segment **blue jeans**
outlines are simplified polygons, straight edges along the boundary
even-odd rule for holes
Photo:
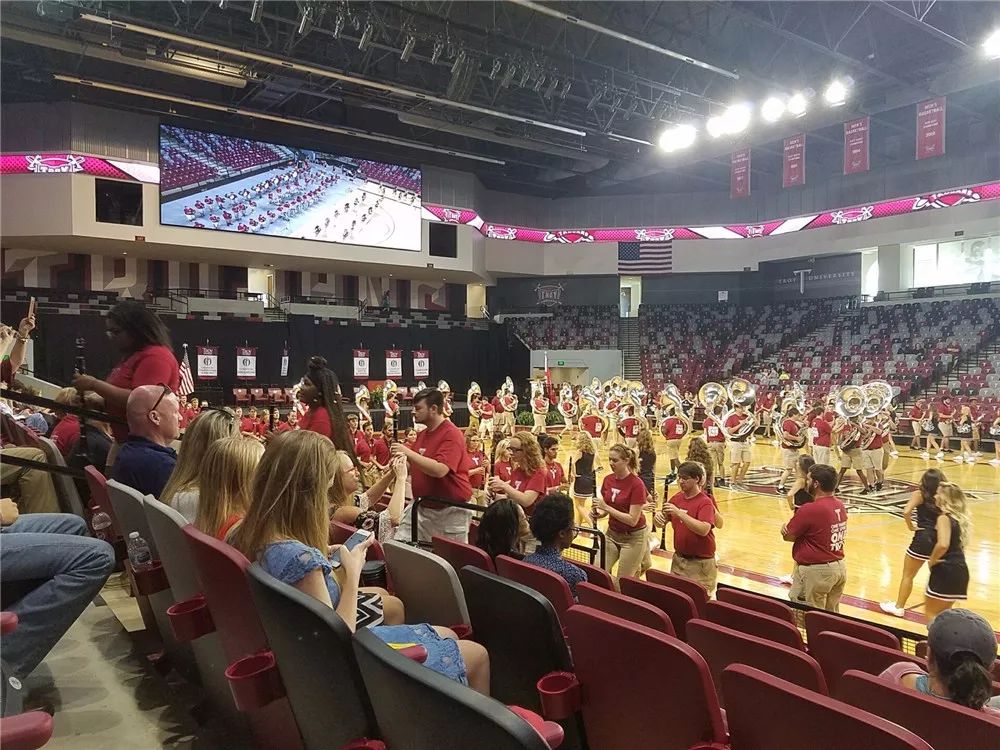
[[[14,524],[3,528],[0,537],[0,575],[4,584],[40,580],[41,584],[8,607],[20,618],[16,631],[2,637],[2,656],[13,674],[23,679],[33,671],[99,592],[113,570],[115,563],[114,549],[106,542],[89,537],[86,522],[76,515],[39,513],[21,516]]]

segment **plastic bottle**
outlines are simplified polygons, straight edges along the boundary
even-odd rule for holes
[[[133,531],[128,536],[128,540],[127,544],[128,556],[132,567],[135,572],[146,570],[152,567],[152,557],[151,550],[147,542],[141,537],[137,531]]]
[[[112,520],[109,515],[101,510],[99,506],[95,506],[91,521],[91,527],[94,538],[100,539],[112,544],[113,538]]]

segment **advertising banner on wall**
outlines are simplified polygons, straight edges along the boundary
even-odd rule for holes
[[[916,149],[915,158],[919,160],[944,155],[945,149],[946,97],[939,97],[918,103],[916,107]]]
[[[825,298],[837,296],[855,296],[861,293],[862,273],[862,253],[848,254],[760,263],[759,270],[762,275],[762,286],[770,291],[770,299],[785,301],[807,298]]]
[[[870,125],[870,118],[866,116],[844,123],[844,146],[843,171],[844,175],[867,172],[870,167],[869,141]]]
[[[208,346],[199,346],[197,349],[197,376],[199,380],[215,380],[218,376],[218,347]]]
[[[783,187],[786,188],[805,185],[805,133],[785,138],[783,144]]]
[[[386,366],[386,378],[402,378],[402,350],[393,349],[385,350]]]
[[[369,350],[357,349],[352,351],[353,361],[353,378],[358,379],[365,380],[369,378],[370,364]]]
[[[412,350],[413,362],[414,378],[424,378],[429,377],[429,350]]]
[[[240,379],[256,379],[256,355],[257,351],[256,347],[238,347],[236,351],[236,376]]]
[[[731,154],[731,199],[741,198],[748,197],[750,193],[751,149],[748,148],[736,151]]]

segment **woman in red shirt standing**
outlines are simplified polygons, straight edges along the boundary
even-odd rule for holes
[[[339,382],[335,374],[328,367],[324,357],[311,357],[308,363],[308,369],[297,394],[298,400],[305,405],[307,409],[299,424],[300,429],[316,432],[331,439],[337,449],[347,452],[352,458],[353,463],[358,466],[353,435],[349,433],[342,409]]]
[[[509,439],[508,443],[513,465],[509,481],[505,481],[496,473],[490,481],[490,489],[494,495],[503,495],[520,505],[528,516],[532,514],[535,503],[545,495],[546,478],[547,474],[537,439],[533,434],[523,431]]]
[[[638,476],[638,460],[635,451],[622,444],[616,444],[609,449],[609,462],[612,473],[604,478],[599,497],[594,500],[594,518],[609,516],[605,569],[610,573],[614,565],[618,563],[617,577],[639,577],[651,566],[647,521],[642,511],[648,494],[645,484]]]
[[[89,375],[76,374],[71,385],[81,392],[90,391],[103,396],[108,414],[124,418],[127,400],[132,390],[138,386],[164,384],[175,392],[179,386],[179,365],[172,347],[169,331],[159,317],[138,300],[123,300],[114,306],[105,319],[106,332],[111,344],[122,357],[105,381]],[[108,466],[112,465],[117,454],[117,448],[128,438],[128,427],[123,424],[112,424],[112,431],[116,444],[108,455]]]
[[[473,467],[469,471],[469,479],[473,492],[473,500],[480,505],[486,505],[484,488],[488,469],[488,460],[483,450],[483,444],[475,428],[469,427],[465,433],[466,449]]]

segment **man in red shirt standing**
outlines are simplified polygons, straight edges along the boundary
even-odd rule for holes
[[[731,488],[738,488],[744,480],[752,458],[752,450],[749,441],[749,433],[738,437],[732,437],[729,443],[731,471]],[[724,425],[727,434],[732,435],[737,432],[742,424],[752,417],[747,414],[746,405],[738,404],[734,407],[735,412],[726,418]]]
[[[835,416],[834,412],[828,409],[812,420],[812,428],[814,432],[812,455],[816,463],[830,465],[832,426]]]
[[[910,444],[910,450],[920,450],[920,438],[922,422],[927,418],[927,408],[925,399],[918,399],[909,411],[908,415],[911,425],[911,430],[914,436]]]
[[[466,450],[464,435],[459,428],[444,416],[444,396],[437,388],[426,388],[413,395],[413,420],[425,428],[418,433],[412,448],[400,443],[391,445],[391,456],[405,455],[409,463],[413,498],[432,497],[465,503],[470,502],[473,495],[468,473],[472,463]],[[470,510],[431,502],[423,502],[418,512],[417,532],[419,540],[429,542],[434,534],[467,543]],[[411,537],[413,504],[405,510],[395,538],[408,541]]]
[[[720,407],[713,407],[711,413],[707,413],[703,423],[703,427],[709,453],[712,457],[715,463],[714,477],[716,486],[725,486],[725,472],[724,468],[725,456],[725,437],[721,428]]]
[[[479,405],[479,422],[478,433],[481,440],[485,442],[487,439],[492,440],[494,431],[494,419],[497,406],[494,402],[500,403],[495,397],[494,401],[480,400]]]
[[[778,481],[778,492],[783,495],[787,492],[785,484],[786,480],[795,473],[797,464],[801,449],[805,441],[805,437],[802,432],[804,426],[797,407],[791,406],[781,420],[779,433],[781,440],[781,451],[783,469]]]
[[[941,451],[944,453],[952,452],[950,445],[950,440],[953,430],[953,421],[955,409],[951,404],[951,400],[949,396],[944,396],[938,408],[938,427],[941,434]]]
[[[806,489],[813,497],[813,501],[800,506],[794,516],[782,529],[783,540],[793,542],[792,555],[795,563],[789,599],[834,612],[839,612],[839,604],[847,578],[844,550],[847,526],[847,512],[843,503],[833,494],[837,484],[836,470],[832,466],[816,464],[811,467],[807,478]]]
[[[713,594],[717,582],[716,547],[714,529],[716,522],[716,510],[713,500],[703,491],[704,471],[699,463],[685,462],[678,467],[677,478],[680,490],[665,503],[661,512],[655,516],[656,526],[663,526],[668,519],[673,529],[674,554],[672,560],[671,573],[690,579],[705,587],[709,595]]]
[[[670,466],[669,473],[666,479],[668,485],[675,480],[677,470],[681,462],[679,453],[682,440],[689,431],[689,422],[681,416],[675,413],[667,417],[661,422],[660,430],[666,441],[666,451]]]

